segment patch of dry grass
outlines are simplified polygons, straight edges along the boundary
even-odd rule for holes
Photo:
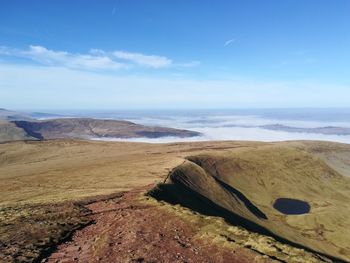
[[[17,207],[9,207],[0,211],[0,256],[1,262],[32,262],[39,259],[53,247],[60,242],[65,239],[75,230],[83,226],[87,225],[90,221],[87,216],[90,212],[79,204],[75,204],[70,202],[65,203],[44,205],[28,205]]]
[[[210,151],[226,151],[249,145],[255,145],[255,143],[223,142],[218,142],[171,144],[155,144],[87,141],[59,140],[55,141],[17,142],[0,144],[0,206],[37,203],[45,203],[75,200],[89,196],[93,196],[129,190],[136,187],[162,181],[171,169],[183,162],[183,158],[189,154]]]

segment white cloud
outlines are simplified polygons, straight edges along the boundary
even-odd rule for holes
[[[90,49],[89,53],[93,55],[106,55],[106,52],[100,49]]]
[[[235,127],[229,128],[219,127],[217,128],[191,128],[190,130],[199,132],[203,135],[199,136],[186,138],[173,137],[151,138],[138,138],[122,139],[118,138],[96,139],[102,141],[126,141],[135,142],[158,143],[190,142],[197,141],[218,141],[225,140],[252,141],[262,141],[269,142],[295,140],[311,140],[330,141],[350,144],[350,136],[327,135],[302,133],[291,133],[280,131],[271,131],[258,128],[249,128]],[[162,126],[162,123],[157,124]],[[181,128],[178,125],[177,128]]]
[[[173,60],[164,56],[150,55],[124,51],[115,51],[109,52],[99,49],[91,49],[87,54],[73,53],[65,51],[58,51],[45,48],[47,47],[30,45],[28,49],[18,49],[0,46],[0,55],[5,56],[29,59],[37,62],[43,65],[69,68],[73,69],[92,70],[113,70],[125,68],[132,68],[136,66],[142,67],[155,68],[153,69],[165,68],[173,66],[180,67],[193,67],[201,64],[197,61],[194,61],[182,63],[174,63]]]
[[[112,53],[116,58],[121,59],[135,63],[139,65],[148,67],[157,68],[169,67],[173,64],[172,60],[166,57],[162,56],[150,55],[146,55],[139,53],[135,53],[123,51],[116,51]]]
[[[225,41],[224,45],[225,47],[230,45],[236,41],[236,39],[232,38],[234,39],[230,39],[226,41]]]
[[[115,69],[126,68],[127,65],[113,60],[107,56],[100,54],[99,55],[87,54],[71,53],[64,51],[56,51],[48,49],[42,46],[34,46],[30,45],[29,49],[23,50],[4,47],[0,47],[0,55],[12,56],[13,57],[26,58],[37,62],[43,65],[54,66],[60,66],[68,68],[77,69],[88,69],[92,70],[109,69]]]

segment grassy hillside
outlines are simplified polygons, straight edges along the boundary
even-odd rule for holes
[[[21,262],[31,262],[63,240],[74,230],[91,221],[86,215],[86,209],[82,210],[79,202],[86,198],[117,193],[130,190],[134,188],[163,181],[170,170],[183,162],[183,158],[189,153],[200,153],[207,150],[214,150],[218,151],[233,147],[239,147],[239,143],[194,143],[161,145],[153,144],[113,142],[55,140],[53,141],[21,141],[1,144],[0,151],[0,261],[13,262],[14,258]]]
[[[171,197],[167,196],[168,200],[181,203],[192,208],[205,212],[205,208],[217,210],[223,208],[227,214],[234,223],[243,222],[245,226],[253,230],[264,233],[271,232],[271,234],[320,252],[346,260],[350,260],[350,180],[329,166],[315,155],[310,153],[315,149],[306,145],[282,143],[264,146],[253,149],[242,149],[237,151],[221,154],[212,153],[187,157],[188,161],[176,168],[171,174],[168,180],[169,187],[162,186],[163,191],[171,192]],[[291,198],[306,201],[311,207],[310,213],[299,215],[285,215],[273,208],[273,202],[279,198]],[[189,195],[185,198],[180,196],[184,191]],[[172,190],[171,185],[175,185],[176,191]],[[327,155],[326,150],[323,155]],[[166,192],[161,195],[166,196]]]
[[[349,181],[342,176],[342,171],[347,170],[346,164],[350,162],[350,145],[321,142],[262,143],[258,142],[205,142],[158,144],[65,140],[49,141],[34,141],[2,143],[0,149],[0,259],[5,255],[24,257],[30,263],[43,251],[49,251],[73,231],[91,222],[90,213],[81,201],[86,198],[123,192],[148,185],[145,189],[151,189],[155,184],[163,182],[169,173],[178,175],[198,192],[206,193],[213,201],[201,206],[198,214],[181,206],[174,206],[148,198],[135,199],[119,205],[131,213],[134,207],[144,207],[138,212],[146,216],[150,213],[147,207],[151,206],[155,219],[159,210],[166,214],[167,224],[161,227],[168,231],[166,226],[185,219],[184,224],[193,231],[194,239],[203,244],[205,251],[219,245],[221,253],[238,249],[249,258],[256,258],[258,262],[273,262],[275,258],[289,262],[318,262],[326,259],[263,235],[242,229],[242,220],[235,221],[238,217],[232,217],[235,212],[256,225],[243,225],[246,229],[258,225],[288,239],[296,238],[296,242],[333,256],[348,259]],[[272,207],[274,199],[282,196],[303,199],[311,204],[310,214],[292,216],[283,215]],[[245,196],[247,200],[268,218],[266,219],[249,205],[240,198],[234,199],[232,193],[223,190],[223,184],[216,183],[215,176]],[[195,210],[202,200],[191,190],[181,199],[192,200],[196,206],[187,205]],[[144,230],[148,223],[136,219],[139,229],[125,229],[125,233]],[[149,247],[149,241],[138,239],[138,247]],[[102,232],[102,237],[113,236],[114,232]],[[177,233],[164,233],[173,239]],[[96,242],[102,242],[101,236],[97,233]],[[152,229],[159,229],[159,221]],[[169,197],[168,187],[164,197]],[[114,214],[119,217],[120,211]],[[225,218],[225,222],[217,216]],[[180,226],[172,226],[175,230]],[[196,175],[199,180],[193,180]]]
[[[84,197],[129,190],[136,187],[163,181],[170,170],[183,162],[185,155],[210,151],[222,151],[250,145],[256,145],[261,143],[218,142],[171,144],[157,144],[114,142],[65,140],[52,140],[50,141],[35,141],[2,143],[0,149],[0,206],[8,204],[54,202],[78,199]]]
[[[92,119],[86,118],[62,118],[60,119],[53,119],[40,121],[36,120],[27,121],[23,120],[18,120],[9,122],[3,121],[0,124],[0,141],[24,140],[29,139],[41,140],[46,139],[78,139],[107,138],[138,138],[142,137],[153,138],[172,136],[181,137],[191,137],[200,135],[200,133],[192,131],[162,127],[145,126],[126,121]]]
[[[35,138],[30,136],[22,129],[16,126],[14,123],[0,120],[0,142],[8,141],[25,140],[32,140],[37,138]]]

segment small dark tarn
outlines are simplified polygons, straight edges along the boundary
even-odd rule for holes
[[[285,198],[279,198],[277,199],[276,199],[273,205],[274,208],[280,212],[287,215],[297,215],[309,213],[311,208],[309,204],[307,202],[295,199]]]

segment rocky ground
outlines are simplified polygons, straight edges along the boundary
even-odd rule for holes
[[[239,248],[231,250],[197,238],[195,229],[183,219],[173,216],[152,203],[134,202],[145,189],[140,188],[126,193],[121,197],[92,203],[86,206],[93,212],[90,216],[94,223],[74,233],[71,240],[58,246],[56,251],[43,261],[48,263],[89,262],[238,262],[263,262],[268,260],[257,253],[244,248]]]

